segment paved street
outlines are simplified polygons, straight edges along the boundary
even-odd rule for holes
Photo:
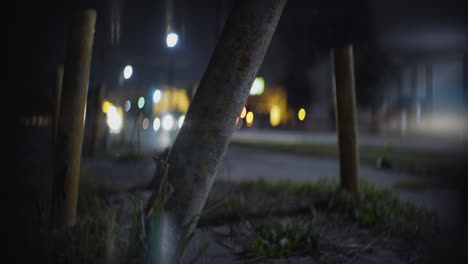
[[[323,177],[329,178],[338,177],[339,173],[339,165],[337,160],[323,158],[309,157],[284,153],[271,152],[255,149],[234,146],[230,146],[217,176],[217,180],[224,180],[237,182],[262,178],[273,181],[283,180],[300,181],[313,181]],[[88,160],[83,163],[83,173],[105,185],[112,186],[119,186],[123,188],[131,188],[140,183],[148,183],[153,175],[155,166],[151,161],[126,164],[121,164],[110,161],[102,161]],[[419,206],[432,209],[438,211],[446,225],[455,225],[460,213],[458,209],[460,194],[452,190],[444,189],[406,190],[394,189],[400,194],[400,198],[404,201],[410,201]],[[411,175],[407,173],[390,170],[373,168],[365,164],[361,164],[360,176],[375,185],[391,188],[398,183],[409,182],[422,179],[416,175]]]
[[[413,135],[408,135],[404,136],[398,135],[372,135],[359,133],[358,138],[358,143],[362,146],[371,146],[375,147],[388,145],[394,148],[412,149],[438,151],[459,151],[463,149],[463,143],[467,139],[460,136],[455,136]],[[289,143],[300,142],[323,144],[337,144],[337,135],[334,133],[315,133],[299,131],[269,130],[264,130],[246,129],[244,130],[237,130],[233,135],[232,140],[240,140],[248,142],[278,142]]]
[[[228,150],[217,176],[218,180],[240,181],[264,178],[274,181],[279,180],[291,180],[298,181],[309,180],[313,181],[321,177],[337,177],[339,173],[339,165],[337,160],[327,158],[311,157],[239,147],[231,145]],[[22,145],[29,147],[22,149],[18,149],[16,158],[18,162],[22,164],[16,172],[17,175],[22,175],[26,180],[24,185],[29,189],[38,188],[44,188],[40,191],[46,192],[51,184],[51,150],[48,141],[47,133],[40,134],[36,131],[30,131],[43,136],[32,137],[22,134],[27,143]],[[130,188],[136,184],[149,182],[154,172],[155,165],[151,161],[131,163],[119,163],[108,160],[96,160],[84,158],[82,162],[82,173],[98,181],[102,184],[115,185],[124,188]],[[403,200],[409,200],[418,205],[438,210],[448,224],[453,224],[459,213],[457,209],[460,194],[452,190],[442,189],[431,189],[406,191],[399,188],[398,192]],[[407,172],[379,169],[361,163],[361,177],[376,185],[392,188],[394,184],[421,179],[422,175],[411,175]],[[261,133],[248,131],[236,132],[233,139],[266,140],[273,139],[287,141],[307,139],[333,143],[335,139],[332,135],[324,135],[284,132],[276,133],[265,131]],[[160,151],[171,144],[175,136],[162,133],[158,134],[149,129],[140,131],[140,150],[147,153]],[[457,146],[449,144],[450,140],[441,141],[430,144],[424,145],[427,139],[411,140],[412,147],[429,148],[434,148],[450,150]],[[110,155],[130,150],[129,146],[117,148],[110,143],[109,147]],[[381,144],[377,137],[363,137],[360,144]],[[392,144],[399,145],[409,139],[393,138]],[[118,139],[118,135],[113,135],[114,142]],[[45,177],[37,177],[37,172]],[[137,150],[135,143],[133,150]]]
[[[339,164],[337,160],[323,158],[309,157],[284,153],[271,152],[254,149],[231,146],[228,151],[217,177],[219,179],[234,181],[250,180],[254,179],[263,178],[271,180],[314,181],[321,177],[338,177],[339,173]],[[444,223],[448,225],[454,225],[460,216],[459,204],[461,199],[460,194],[452,190],[444,189],[406,190],[394,189],[400,194],[400,198],[404,201],[410,201],[421,207],[429,208],[438,211],[442,218]],[[375,185],[384,187],[393,188],[394,184],[422,179],[417,175],[412,175],[407,173],[390,170],[373,168],[365,164],[361,164],[360,176]]]

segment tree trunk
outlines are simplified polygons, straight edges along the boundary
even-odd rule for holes
[[[199,217],[216,176],[217,170],[222,160],[235,127],[236,121],[249,94],[250,89],[262,62],[284,7],[286,0],[241,0],[236,2],[197,91],[187,113],[185,121],[173,146],[167,162],[168,167],[166,180],[161,178],[155,190],[157,192],[160,187],[169,186],[173,191],[169,198],[166,192],[156,193],[160,198],[151,204],[153,208],[149,219],[147,237],[147,263],[175,263],[180,259],[184,249],[194,232]],[[161,206],[160,202],[168,198]]]

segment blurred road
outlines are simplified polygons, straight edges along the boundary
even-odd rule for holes
[[[285,153],[272,152],[256,149],[231,146],[226,155],[217,176],[217,180],[240,181],[264,178],[273,181],[281,180],[302,181],[313,181],[322,177],[331,178],[339,176],[339,164],[337,160],[324,158],[309,157]],[[461,213],[460,209],[461,201],[461,193],[457,191],[445,188],[425,188],[417,190],[407,190],[395,188],[394,184],[412,182],[424,179],[417,175],[412,175],[406,172],[382,169],[378,169],[365,164],[361,164],[360,173],[360,177],[375,185],[389,188],[395,190],[403,201],[411,201],[417,206],[435,210],[440,214],[441,220],[446,226],[454,226],[460,219]]]
[[[218,171],[217,180],[232,181],[237,182],[262,178],[272,181],[286,180],[297,181],[312,181],[322,178],[335,178],[339,176],[339,164],[337,160],[324,158],[309,157],[285,153],[272,152],[256,149],[234,146],[230,146]],[[445,225],[452,226],[458,223],[460,216],[459,206],[461,197],[459,191],[443,188],[428,188],[417,190],[407,190],[395,188],[394,184],[412,182],[422,179],[418,176],[399,171],[378,169],[365,164],[361,164],[360,176],[369,182],[378,186],[387,187],[395,190],[403,201],[410,201],[418,206],[435,210],[440,214],[441,220]],[[107,188],[113,188],[117,187],[126,189],[130,189],[140,184],[148,184],[154,175],[155,164],[150,161],[124,164],[111,161],[103,161],[89,160],[84,162],[82,166],[83,174]]]
[[[272,152],[259,149],[231,145],[228,150],[218,171],[217,181],[240,181],[264,178],[270,180],[312,181],[322,177],[330,178],[339,176],[339,162],[335,159],[304,156],[287,153]],[[40,199],[50,199],[51,178],[53,174],[52,165],[52,147],[50,134],[47,130],[33,129],[18,131],[16,141],[17,146],[14,159],[13,177],[23,193],[13,188],[15,196],[11,198],[17,200],[17,217],[26,234],[33,234],[35,226],[29,222],[31,212],[35,210],[36,202]],[[405,190],[394,188],[395,184],[414,180],[421,177],[398,171],[378,169],[361,163],[361,177],[376,185],[390,188],[396,191],[402,201],[410,201],[420,207],[428,208],[438,212],[441,227],[458,232],[461,222],[461,193],[453,189],[433,188],[418,190]],[[128,162],[117,161],[107,156],[97,158],[82,158],[81,179],[96,183],[105,188],[113,190],[128,190],[151,181],[156,167],[152,159],[145,159]],[[246,131],[234,134],[234,139],[247,138],[251,140],[275,140],[280,141],[309,140],[309,142],[327,142],[332,145],[335,141],[334,135],[307,135],[303,133],[272,133],[267,131],[257,132]],[[149,129],[140,131],[140,151],[144,153],[156,153],[171,145],[176,134],[156,133]],[[215,237],[209,230],[201,228],[197,230],[203,233],[209,245],[206,255],[207,261],[222,260],[223,263],[240,263],[232,253],[218,243]],[[119,135],[112,135],[107,139],[108,154],[114,155],[132,150],[136,151],[138,145],[135,140],[133,146],[118,144],[120,139]],[[187,256],[194,256],[198,251],[197,238],[188,245]],[[362,139],[360,143],[381,144],[380,140],[373,138]],[[445,144],[437,143],[429,147],[440,146],[436,149],[447,149]],[[428,147],[420,142],[412,141],[412,146]],[[408,146],[402,143],[391,143],[397,145]]]
[[[286,153],[281,153],[230,145],[218,173],[217,180],[241,181],[265,178],[273,181],[280,180],[307,180],[312,181],[322,177],[337,177],[339,173],[339,165],[337,160],[328,158],[310,157]],[[27,133],[18,134],[18,139],[22,144],[17,149],[15,156],[17,166],[14,172],[16,178],[29,195],[31,192],[47,193],[51,186],[52,160],[51,142],[47,132],[39,130],[31,130]],[[133,162],[123,163],[108,159],[96,159],[82,158],[82,174],[94,181],[112,188],[116,187],[126,189],[142,184],[148,183],[152,179],[155,167],[154,163],[149,159]],[[395,189],[403,200],[409,200],[420,206],[432,208],[440,212],[448,224],[459,219],[456,215],[460,213],[457,209],[460,201],[460,192],[448,189],[431,187],[431,189],[411,190]],[[378,169],[365,164],[361,164],[361,177],[376,185],[392,188],[398,183],[421,180],[420,175],[414,175],[401,171]],[[333,135],[308,135],[304,133],[274,133],[266,131],[245,131],[235,133],[234,139],[265,140],[282,140],[286,141],[303,140],[332,143],[336,141]],[[171,144],[175,134],[159,136],[150,129],[140,132],[140,151],[144,153],[153,153],[158,152]],[[457,147],[456,143],[434,142],[429,143],[423,138],[417,140],[389,138],[394,146],[401,146],[408,147],[407,143],[413,147],[443,150]],[[127,145],[118,147],[119,135],[115,135],[109,139],[109,154],[116,154],[132,149]],[[361,143],[375,145],[382,144],[378,138],[372,137],[361,138]],[[134,143],[133,150],[137,149]]]
[[[451,136],[411,135],[411,134],[403,136],[397,135],[370,135],[361,133],[358,138],[360,146],[380,147],[389,146],[394,149],[417,150],[425,150],[445,153],[458,152],[463,151],[466,138]],[[297,143],[307,143],[325,145],[337,145],[337,135],[334,133],[314,133],[303,131],[268,130],[246,129],[241,129],[235,131],[232,137],[231,141],[252,142]],[[125,134],[125,138],[126,142],[133,142],[132,150],[137,150],[138,140],[139,136],[140,151],[144,152],[155,151],[160,151],[172,144],[176,136],[178,131],[173,131],[169,132],[165,131],[154,132],[151,128],[145,130],[141,129],[138,133],[134,131],[132,136],[132,131],[128,130]],[[116,135],[110,135],[107,141],[107,148],[113,151],[127,151],[131,147],[127,144],[123,148],[116,147],[121,139],[121,134]]]
[[[460,137],[445,136],[415,135],[407,135],[403,136],[397,135],[368,135],[360,133],[358,137],[358,141],[361,146],[371,146],[375,147],[388,145],[394,148],[415,149],[437,151],[454,151],[462,150],[463,144],[467,140]],[[299,131],[265,130],[260,130],[250,129],[248,130],[237,130],[233,135],[232,140],[236,140],[248,142],[271,142],[294,143],[301,143],[303,142],[329,145],[333,144],[337,144],[337,135],[334,133],[315,133]]]

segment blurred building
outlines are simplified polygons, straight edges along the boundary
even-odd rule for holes
[[[269,127],[284,126],[291,122],[291,115],[290,115],[287,103],[287,92],[283,86],[267,86],[261,94],[257,95],[253,95],[249,96],[247,103],[247,109],[252,112],[257,116],[258,122],[262,122],[262,127]]]
[[[399,77],[391,86],[388,93],[382,95],[386,97],[380,113],[384,116],[383,130],[403,133],[463,134],[467,127],[466,115],[467,97],[467,71],[468,37],[466,25],[463,21],[463,8],[458,1],[433,1],[429,4],[424,1],[409,1],[378,2],[370,1],[371,10],[376,42],[393,60],[399,72]]]

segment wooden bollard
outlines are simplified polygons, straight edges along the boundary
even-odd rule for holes
[[[355,90],[354,69],[353,50],[351,45],[343,48],[336,48],[332,50],[333,63],[334,67],[335,79],[334,85],[335,91],[336,122],[337,127],[339,148],[340,172],[340,187],[346,190],[355,191],[359,191],[359,158],[357,132],[356,109]]]
[[[89,107],[87,107],[87,113],[89,110],[89,122],[90,126],[89,137],[89,143],[88,147],[89,149],[88,153],[90,157],[93,157],[100,151],[101,147],[102,133],[103,129],[102,127],[104,123],[104,114],[102,111],[102,105],[104,101],[104,94],[105,88],[103,84],[99,84],[90,96],[91,102],[88,103]]]
[[[84,112],[86,104],[94,34],[96,18],[96,10],[86,10],[78,13],[74,18],[69,38],[64,69],[64,75],[57,134],[54,155],[54,169],[53,196],[51,221],[53,227],[65,227],[74,226],[76,219],[76,215],[78,191],[84,122]]]
[[[53,131],[52,136],[53,134],[52,140],[53,144],[55,144],[57,135],[58,125],[59,116],[60,110],[61,95],[62,91],[63,79],[63,72],[64,70],[62,65],[61,65],[57,67],[56,76],[56,83],[54,89],[54,102],[53,125]]]

